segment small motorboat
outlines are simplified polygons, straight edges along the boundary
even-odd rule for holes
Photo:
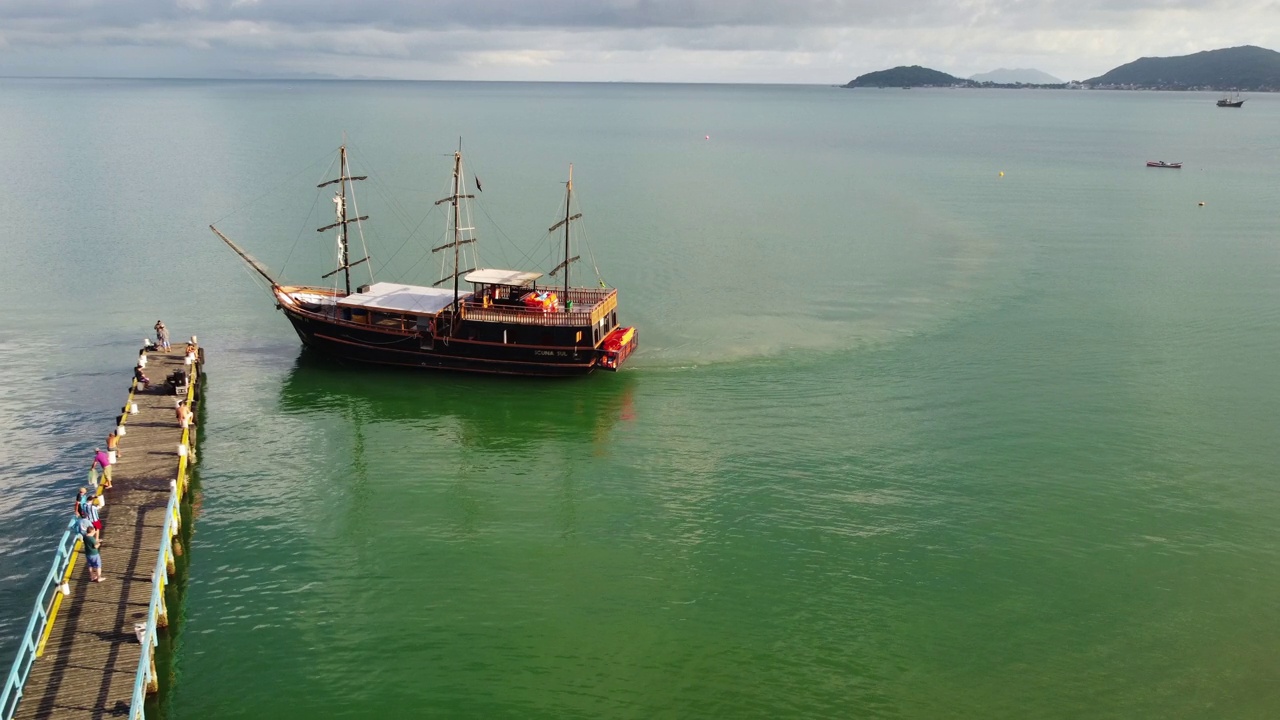
[[[1170,163],[1163,161],[1148,161],[1146,164],[1147,167],[1177,169],[1181,169],[1183,162],[1176,162]]]

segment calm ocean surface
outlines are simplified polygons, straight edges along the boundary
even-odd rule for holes
[[[169,718],[461,717],[472,718],[1270,718],[1280,716],[1280,373],[1280,96],[1254,95],[1240,111],[1214,108],[1212,94],[1176,93],[845,90],[823,87],[416,83],[76,81],[0,80],[0,248],[0,661],[8,665],[75,487],[122,400],[135,347],[161,317],[179,338],[198,333],[210,360],[200,474],[203,490],[168,709]],[[428,251],[445,227],[430,203],[446,194],[450,156],[460,138],[484,187],[475,213],[485,265],[551,267],[542,239],[556,215],[571,161],[592,255],[642,341],[625,372],[561,383],[348,369],[306,355],[268,295],[205,226],[217,225],[289,279],[312,282],[333,264],[328,197],[313,194],[346,131],[356,170],[375,176],[359,196],[378,279],[435,280]],[[1150,159],[1186,162],[1183,171],[1145,169]],[[590,261],[575,266],[577,281],[594,281]]]

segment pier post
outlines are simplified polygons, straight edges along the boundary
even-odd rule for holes
[[[150,656],[149,665],[149,676],[146,689],[148,694],[153,694],[158,693],[159,689],[158,680],[158,675],[155,664],[155,650],[154,645],[147,650]]]
[[[160,600],[157,615],[156,625],[160,628],[168,628],[167,605],[163,584],[160,593]],[[154,655],[152,661],[154,664]]]

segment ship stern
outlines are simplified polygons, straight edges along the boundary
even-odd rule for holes
[[[635,327],[620,327],[613,329],[604,339],[601,343],[596,363],[597,367],[612,372],[617,372],[637,346],[638,335]]]

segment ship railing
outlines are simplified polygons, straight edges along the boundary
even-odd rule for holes
[[[168,627],[168,613],[164,594],[171,575],[176,571],[173,541],[181,526],[181,501],[188,484],[189,464],[193,457],[191,446],[191,427],[183,428],[178,450],[178,467],[176,479],[170,482],[170,494],[166,509],[160,545],[151,577],[152,589],[145,622],[135,626],[142,647],[129,712],[129,720],[143,720],[145,716],[145,698],[148,693],[158,691],[158,677],[154,660],[159,628]],[[195,392],[197,382],[189,382],[185,400],[189,408]]]
[[[468,301],[462,305],[462,316],[467,319],[488,322],[501,322],[547,326],[585,326],[593,324],[616,307],[616,289],[572,288],[568,291],[549,289],[557,295],[557,302],[551,311],[535,308],[514,307],[509,305],[491,305],[486,308],[480,302]]]
[[[486,308],[468,304],[463,306],[462,317],[468,320],[488,322],[500,322],[544,326],[586,326],[591,325],[590,308],[583,308],[580,312],[577,308],[567,313],[557,304],[557,311],[551,312],[540,310],[529,310],[494,307]]]
[[[73,559],[81,541],[78,519],[72,518],[59,540],[52,565],[39,592],[16,657],[0,698],[0,718],[7,720],[13,718],[23,694],[24,687],[34,661],[43,654],[44,646],[63,598],[71,592],[67,586]]]
[[[603,302],[611,296],[616,295],[617,290],[612,288],[570,288],[567,292],[562,288],[558,288],[554,286],[543,286],[536,291],[555,294],[559,302],[571,301],[575,305],[593,305]],[[534,291],[527,288],[520,289],[502,290],[502,297],[519,297]]]
[[[552,290],[564,301],[570,301],[576,304],[593,304],[601,302],[617,292],[616,289],[570,288],[567,293],[562,290]]]

